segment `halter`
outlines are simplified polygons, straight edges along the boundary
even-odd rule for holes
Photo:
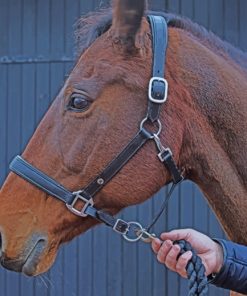
[[[69,210],[74,214],[81,217],[90,216],[104,223],[115,231],[123,235],[126,240],[134,242],[142,238],[143,240],[148,237],[150,228],[154,225],[165,208],[170,197],[176,185],[184,179],[176,165],[171,150],[163,146],[159,137],[162,127],[159,117],[161,106],[167,101],[168,87],[168,83],[164,78],[167,43],[168,41],[167,25],[166,21],[163,17],[150,15],[148,19],[150,23],[153,40],[153,67],[152,78],[150,79],[148,91],[148,105],[147,114],[140,124],[140,130],[128,144],[107,166],[95,179],[84,188],[74,192],[68,190],[56,181],[33,166],[20,156],[16,156],[10,165],[10,169],[15,173],[24,179],[50,195],[64,202]],[[136,153],[146,143],[151,140],[154,141],[158,150],[158,158],[170,172],[173,180],[173,185],[160,211],[151,224],[146,229],[136,222],[127,222],[121,219],[117,219],[109,214],[94,207],[94,197],[121,169]],[[147,123],[152,126],[152,130],[157,129],[155,133],[146,127]],[[78,210],[78,201],[83,202],[83,206]],[[136,235],[133,239],[130,233],[134,231]]]

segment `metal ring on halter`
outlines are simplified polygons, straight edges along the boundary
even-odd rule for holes
[[[147,131],[147,132],[153,136],[151,136],[152,140],[155,136],[159,136],[160,133],[162,129],[162,125],[159,119],[156,121],[158,125],[158,131],[155,133],[151,131],[151,132],[149,131],[145,128],[144,127],[145,122],[147,122],[149,120],[148,117],[146,117],[141,121],[140,126],[140,130],[144,130],[143,129]]]
[[[136,242],[140,240],[142,238],[143,234],[143,230],[144,230],[141,224],[137,222],[128,222],[129,228],[130,231],[131,226],[135,226],[135,229],[134,229],[136,236],[135,238],[128,237],[128,232],[124,234],[123,233],[123,238],[129,242]]]

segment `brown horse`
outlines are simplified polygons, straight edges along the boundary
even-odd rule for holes
[[[51,107],[40,124],[23,154],[25,159],[72,191],[82,188],[104,168],[129,141],[138,130],[140,120],[145,116],[147,105],[147,90],[152,68],[152,44],[149,24],[143,16],[143,1],[131,1],[137,3],[130,8],[128,2],[116,1],[113,14],[108,10],[97,13],[81,20],[80,27],[77,32],[80,55],[75,66]],[[169,98],[160,116],[163,127],[160,137],[165,144],[171,148],[178,166],[184,170],[186,178],[198,183],[230,238],[238,242],[247,244],[247,223],[246,208],[247,166],[245,153],[247,146],[247,82],[247,56],[202,28],[186,19],[171,15],[163,14],[170,20],[168,48],[166,66],[166,77],[169,83]],[[2,264],[9,269],[32,275],[36,275],[46,271],[54,262],[59,245],[69,240],[96,224],[91,218],[79,218],[67,210],[64,204],[41,191],[21,178],[11,173],[0,191],[0,220]],[[114,214],[125,207],[143,202],[171,180],[169,173],[158,160],[154,142],[149,142],[128,163],[96,196],[95,207]],[[30,255],[38,242],[42,242],[37,254]],[[29,269],[22,268],[29,259]]]

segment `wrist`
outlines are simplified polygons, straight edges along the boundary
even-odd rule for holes
[[[222,245],[217,242],[214,241],[215,247],[214,245],[215,249],[215,266],[213,272],[214,273],[216,274],[219,273],[223,265],[224,259],[224,255]]]

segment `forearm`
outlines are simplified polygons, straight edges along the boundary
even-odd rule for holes
[[[217,286],[228,289],[245,294],[247,294],[247,247],[229,241],[221,240],[216,240],[222,247],[224,255],[224,262],[222,267],[219,273],[212,279],[211,283]]]

